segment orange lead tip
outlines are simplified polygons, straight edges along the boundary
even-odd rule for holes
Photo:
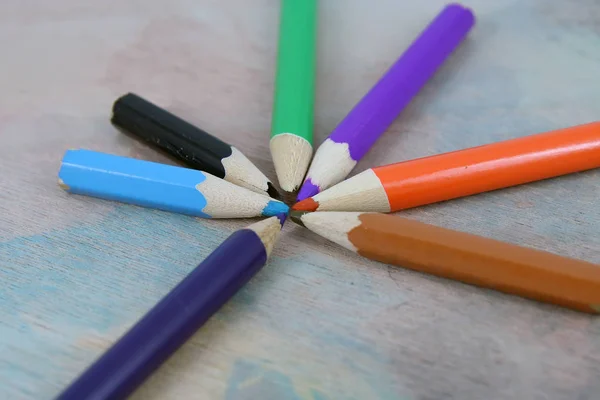
[[[297,203],[292,206],[292,210],[300,211],[304,211],[311,212],[316,211],[319,206],[319,203],[315,201],[311,198],[307,198],[307,199],[301,201]]]

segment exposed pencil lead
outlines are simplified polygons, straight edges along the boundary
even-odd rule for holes
[[[276,216],[279,220],[282,227],[283,226],[288,216],[288,214],[286,213],[281,213],[276,215]]]
[[[268,182],[267,185],[268,186],[267,193],[271,198],[278,200],[283,200],[281,195],[277,190],[274,185],[270,182]]]
[[[292,221],[301,226],[305,227],[301,219],[303,215],[307,213],[306,211],[298,211],[292,210],[289,215]]]
[[[263,215],[268,216],[276,216],[279,214],[287,214],[289,211],[289,206],[286,204],[280,201],[276,200],[271,200],[263,210]]]
[[[297,201],[299,202],[314,196],[318,194],[323,188],[313,182],[310,177],[307,177],[300,189],[297,196]],[[310,175],[310,170],[309,173]]]
[[[315,211],[319,208],[319,203],[314,200],[314,199],[310,197],[301,201],[300,201],[292,206],[292,210],[301,211],[306,211],[310,212]]]
[[[295,204],[296,194],[295,192],[285,192],[285,191],[281,193],[282,197],[281,201],[285,202],[287,204]]]

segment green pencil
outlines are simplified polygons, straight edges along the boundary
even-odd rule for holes
[[[300,187],[307,170],[313,153],[313,118],[316,52],[317,10],[317,0],[281,0],[278,55],[270,146],[271,153],[280,186],[285,192],[294,192]]]

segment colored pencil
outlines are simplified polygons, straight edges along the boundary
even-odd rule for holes
[[[577,126],[422,158],[369,169],[293,206],[295,210],[314,211],[366,211],[389,212],[457,198],[600,167],[600,121]]]
[[[139,138],[183,162],[190,168],[201,170],[247,189],[279,199],[279,194],[267,177],[239,150],[165,110],[133,93],[129,93],[115,100],[113,106],[111,123],[123,130]]]
[[[470,10],[458,4],[453,4],[446,7],[433,21],[341,122],[318,148],[304,182],[298,194],[298,201],[308,198],[343,180],[408,104],[456,47],[460,44],[474,24],[474,16]]]
[[[59,396],[58,400],[81,400],[85,399],[106,400],[124,399],[129,395],[181,346],[214,314],[263,267],[269,257],[286,215],[279,215],[258,222],[236,232],[231,235],[107,351],[80,376]]]
[[[313,110],[314,104],[317,22],[317,0],[281,0],[279,31],[279,39],[271,133],[270,148],[280,187],[287,192],[295,192],[299,187],[305,175],[313,153]]]
[[[590,263],[457,231],[447,229],[392,215],[354,212],[319,212],[309,213],[292,211],[291,218],[315,233],[369,259],[500,291],[589,313],[600,313],[600,266]]]
[[[287,212],[288,208],[284,203],[233,184],[202,171],[173,166],[86,150],[70,150],[65,153],[59,173],[59,183],[67,192],[89,196],[205,218],[241,218],[261,216],[271,216]]]

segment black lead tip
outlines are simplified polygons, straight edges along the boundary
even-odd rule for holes
[[[289,215],[292,221],[301,226],[305,227],[301,219],[302,216],[308,212],[304,211],[300,211],[292,210]]]
[[[268,186],[267,193],[270,197],[276,200],[282,200],[282,197],[280,193],[279,193],[271,182],[268,182]]]

